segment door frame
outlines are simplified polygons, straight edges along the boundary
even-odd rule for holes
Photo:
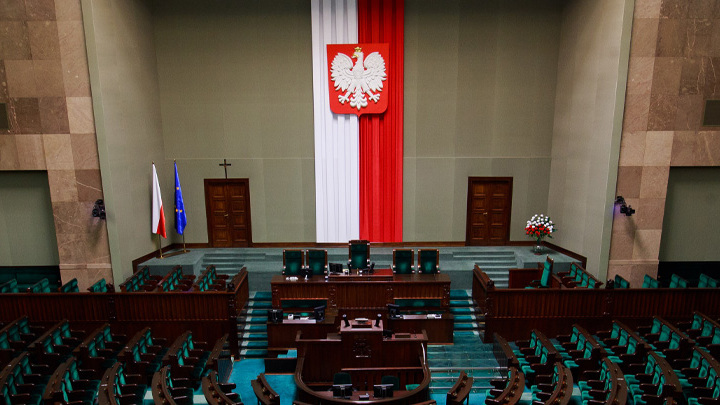
[[[513,177],[493,177],[473,176],[469,176],[468,179],[467,193],[466,222],[466,233],[465,246],[495,246],[493,245],[469,245],[471,230],[472,198],[471,191],[472,181],[499,182],[509,183],[509,190],[508,197],[510,202],[507,213],[508,220],[506,226],[506,234],[505,245],[509,244],[510,240],[510,228],[512,208]]]
[[[248,239],[248,247],[252,247],[253,243],[252,238],[251,215],[250,193],[249,178],[206,178],[204,181],[204,192],[206,212],[206,221],[208,240],[208,246],[213,247],[211,218],[212,214],[210,205],[210,201],[208,193],[208,185],[212,183],[223,183],[227,184],[234,183],[244,184],[246,188],[247,192],[246,204]]]

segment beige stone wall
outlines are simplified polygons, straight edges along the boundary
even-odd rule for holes
[[[0,170],[10,171],[25,170],[47,170],[56,231],[62,280],[78,279],[81,289],[102,277],[111,282],[112,278],[106,226],[105,222],[90,216],[95,199],[103,198],[88,74],[80,0],[1,0],[0,8],[0,102],[7,103],[11,130],[0,132]]]
[[[610,254],[609,277],[620,274],[634,285],[640,285],[645,274],[656,275],[657,270],[670,166],[720,166],[720,133],[717,129],[702,127],[703,101],[720,97],[720,3],[712,1],[662,0],[636,0],[632,38],[630,64],[618,176],[617,195],[622,195],[638,212],[630,218],[615,213]]]

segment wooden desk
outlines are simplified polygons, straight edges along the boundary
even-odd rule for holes
[[[336,318],[333,316],[327,316],[325,320],[321,322],[317,322],[314,320],[284,319],[282,323],[277,323],[267,322],[268,350],[275,351],[282,351],[296,348],[295,337],[300,330],[303,337],[310,339],[320,339],[325,337],[330,333],[337,332]]]
[[[440,300],[440,306],[436,309],[448,309],[450,300],[450,277],[445,274],[425,274],[393,275],[389,269],[379,269],[373,274],[330,275],[327,279],[316,276],[307,280],[300,278],[294,282],[281,275],[274,276],[271,281],[272,297],[272,307],[277,308],[282,308],[282,302],[288,300],[326,300],[328,309],[337,313],[337,309],[369,309],[376,310],[384,308],[398,299],[415,299]]]
[[[426,352],[427,338],[425,334],[397,334],[389,338],[383,338],[383,325],[375,326],[375,322],[371,320],[364,326],[353,320],[349,326],[341,325],[340,332],[331,334],[325,339],[304,339],[301,331],[296,338],[298,354],[295,378],[300,400],[308,403],[339,404],[358,404],[369,403],[358,398],[342,399],[333,397],[328,391],[332,384],[334,374],[341,371],[349,373],[355,389],[367,391],[380,382],[383,375],[393,375],[398,377],[401,387],[410,384],[420,384],[417,388],[411,391],[397,391],[392,398],[376,399],[371,396],[369,402],[388,404],[410,404],[426,400],[430,377],[430,373],[426,360]]]
[[[427,315],[404,315],[399,319],[385,319],[386,328],[391,330],[396,333],[402,332],[407,333],[414,333],[418,334],[425,330],[427,334],[428,343],[435,344],[453,344],[454,315],[448,312],[442,314],[440,318],[428,318]]]

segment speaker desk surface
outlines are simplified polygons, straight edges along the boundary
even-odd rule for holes
[[[272,297],[272,307],[277,308],[288,308],[288,305],[283,306],[282,301],[311,300],[326,300],[328,309],[334,311],[340,309],[363,308],[383,308],[399,299],[426,300],[429,304],[428,308],[421,306],[416,309],[448,309],[450,298],[450,277],[445,274],[405,274],[401,275],[393,274],[390,269],[377,269],[373,274],[360,274],[355,271],[348,275],[330,275],[326,277],[315,276],[308,279],[300,278],[292,278],[279,275],[274,276],[271,281]],[[431,303],[427,300],[437,301]]]

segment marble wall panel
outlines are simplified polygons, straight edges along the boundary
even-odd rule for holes
[[[102,187],[98,159],[80,0],[1,0],[0,5],[0,102],[8,102],[10,129],[0,132],[0,170],[47,170],[60,261],[61,275],[64,282],[77,277],[82,290],[102,277],[112,282],[109,247],[105,222],[90,215],[94,201],[102,197]]]
[[[670,166],[720,166],[720,132],[701,126],[705,100],[720,98],[720,2],[713,0],[636,0],[633,33],[631,40],[631,60],[625,108],[625,115],[620,154],[617,193],[630,196],[637,213],[632,217],[618,216],[614,219],[608,275],[620,274],[634,285],[641,285],[645,274],[656,275]],[[652,66],[652,79],[642,78],[641,72],[649,70],[648,66]],[[645,98],[641,96],[648,93],[648,79],[650,96]]]

